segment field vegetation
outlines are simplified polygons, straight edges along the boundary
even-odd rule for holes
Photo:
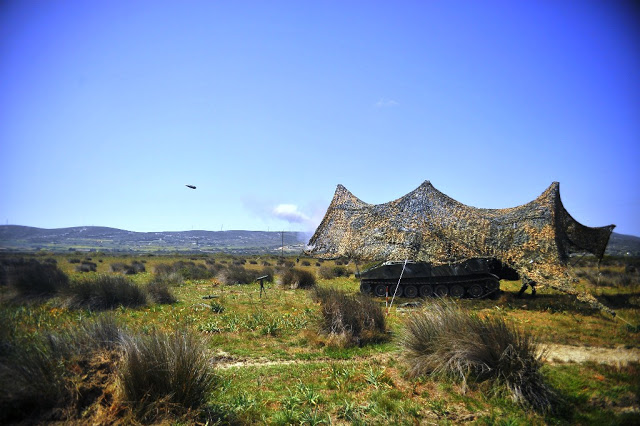
[[[586,258],[573,269],[579,284],[617,312],[615,318],[594,310],[569,296],[542,288],[535,297],[516,298],[521,283],[504,281],[499,299],[446,301],[399,299],[389,309],[384,298],[361,296],[354,263],[291,257],[214,255],[112,256],[94,252],[88,256],[41,253],[33,255],[3,255],[0,259],[0,393],[0,423],[43,423],[48,422],[146,424],[150,423],[187,424],[443,424],[472,422],[479,424],[634,424],[640,423],[640,373],[638,363],[559,362],[540,350],[557,345],[586,346],[616,350],[640,350],[640,264],[634,259],[606,259],[599,269]],[[261,289],[256,277],[269,275]]]

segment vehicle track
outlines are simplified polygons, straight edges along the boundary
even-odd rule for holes
[[[544,344],[540,346],[543,351],[543,361],[552,364],[572,362],[578,363],[591,362],[620,366],[625,366],[631,363],[640,363],[640,348],[629,348],[622,346],[610,348],[587,346],[577,346],[554,344]],[[378,354],[368,357],[358,357],[346,359],[321,358],[310,360],[270,360],[266,358],[248,359],[241,359],[235,358],[225,353],[219,353],[215,358],[217,367],[223,369],[290,365],[328,363],[345,363],[357,361],[369,361],[380,365],[393,356],[393,354]]]

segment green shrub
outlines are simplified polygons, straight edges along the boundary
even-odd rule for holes
[[[178,273],[186,280],[207,279],[212,277],[214,273],[201,264],[197,264],[191,261],[177,261],[170,265],[166,264],[160,264],[156,265],[154,270],[157,275],[164,275],[172,273]]]
[[[93,262],[87,261],[82,261],[81,264],[77,265],[75,269],[76,269],[77,272],[96,272],[97,270],[97,264]]]
[[[225,310],[225,306],[220,303],[216,301],[212,301],[210,304],[211,311],[215,313],[223,313]]]
[[[408,367],[408,373],[414,377],[426,375],[446,377],[462,382],[464,388],[469,380],[483,381],[488,380],[506,386],[514,401],[541,411],[547,411],[551,407],[553,392],[546,386],[539,370],[541,366],[541,356],[536,339],[529,333],[520,331],[513,326],[506,323],[502,317],[482,317],[464,310],[453,302],[444,300],[431,302],[421,311],[408,318],[401,341]]]
[[[350,274],[346,267],[342,266],[334,266],[332,267],[327,265],[323,265],[318,268],[318,274],[320,278],[325,279],[333,279],[339,277],[348,277]]]
[[[17,292],[21,297],[50,297],[67,288],[69,284],[69,278],[56,265],[50,264],[42,264],[34,260],[30,261],[20,261],[8,266],[6,280]]]
[[[0,420],[5,421],[9,419],[16,420],[27,415],[31,411],[44,410],[52,408],[68,397],[65,378],[65,370],[61,361],[64,351],[57,350],[56,346],[60,346],[58,340],[55,336],[43,333],[26,340],[7,342],[4,355],[0,360],[0,386],[3,390],[0,400]]]
[[[186,332],[179,332],[169,335],[156,331],[148,336],[138,336],[129,338],[124,341],[124,351],[118,374],[123,401],[132,407],[141,421],[153,421],[157,419],[158,413],[167,412],[178,414],[183,413],[188,409],[195,409],[204,405],[217,383],[217,379],[214,374],[212,361],[207,356],[207,346],[199,336]]]
[[[155,303],[162,304],[172,304],[177,302],[176,297],[172,293],[169,285],[166,281],[160,280],[155,280],[148,283],[146,287],[146,291],[149,296]]]
[[[385,316],[380,305],[367,295],[359,293],[354,295],[337,289],[317,287],[315,293],[315,298],[320,301],[322,318],[321,325],[321,332],[332,335],[343,337],[347,344],[354,344],[361,345],[372,342],[383,341],[387,339]]]
[[[188,280],[205,279],[211,278],[213,275],[204,265],[200,264],[196,264],[192,262],[177,262],[174,265],[174,269],[182,275],[184,279]]]
[[[236,265],[230,265],[229,267],[221,269],[218,273],[217,277],[222,283],[230,285],[237,284],[247,284],[251,283],[255,281],[256,276],[255,272],[246,269],[242,266]]]
[[[145,264],[139,261],[133,261],[132,263],[125,268],[125,274],[130,275],[132,275],[143,272],[146,272],[146,269]]]
[[[264,282],[268,282],[270,283],[274,281],[275,272],[273,268],[269,266],[264,266],[260,271],[258,275],[259,276],[267,276],[267,277]]]
[[[286,268],[281,273],[281,277],[280,281],[282,286],[287,286],[294,289],[297,288],[311,288],[316,286],[316,278],[311,272],[304,270],[293,268]]]
[[[146,293],[134,283],[122,276],[104,275],[98,275],[93,278],[79,281],[72,284],[67,291],[67,295],[70,306],[101,310],[104,309],[112,309],[119,306],[134,307],[145,305],[147,302]]]
[[[115,262],[110,264],[110,268],[111,272],[117,273],[121,273],[125,271],[128,265],[122,262]]]

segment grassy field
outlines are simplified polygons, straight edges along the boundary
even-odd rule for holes
[[[401,306],[416,299],[400,299],[388,310],[383,299],[375,299],[386,314],[387,338],[362,345],[350,345],[320,331],[321,305],[313,296],[313,291],[278,284],[277,256],[234,257],[230,256],[156,256],[114,257],[92,253],[90,259],[77,253],[66,255],[31,255],[41,263],[55,264],[71,280],[65,289],[45,296],[20,295],[12,285],[0,285],[2,331],[0,345],[0,359],[8,359],[11,352],[41,336],[72,334],[86,325],[105,318],[141,338],[159,333],[170,335],[179,331],[204,339],[207,361],[214,367],[215,385],[199,407],[175,410],[167,403],[153,413],[139,414],[133,402],[123,399],[121,372],[124,357],[108,346],[81,358],[73,352],[55,365],[61,368],[62,388],[72,390],[64,401],[53,401],[46,410],[15,409],[0,421],[127,423],[316,424],[444,424],[453,423],[504,424],[640,424],[640,372],[637,364],[621,365],[545,362],[541,370],[545,380],[557,397],[550,412],[538,412],[515,403],[502,385],[492,382],[471,382],[465,389],[459,381],[428,377],[410,378],[400,340],[406,321],[421,308]],[[503,294],[496,300],[460,300],[458,305],[478,315],[500,317],[518,329],[530,331],[541,343],[609,348],[640,348],[640,283],[637,270],[620,262],[610,262],[598,273],[590,265],[574,270],[581,281],[576,285],[591,292],[619,314],[614,319],[553,290],[540,289],[536,297],[516,298],[521,283],[502,281]],[[155,271],[182,261],[176,273],[183,275],[169,284],[174,303],[159,303],[150,295],[145,302],[134,306],[120,303],[114,306],[83,305],[68,295],[95,276],[119,275],[142,289],[159,278]],[[272,268],[277,280],[266,283],[262,295],[258,283],[223,285],[220,272],[233,265],[247,269],[254,278]],[[359,292],[359,282],[352,276],[316,280],[320,288],[334,287],[354,296]],[[320,268],[334,268],[335,262],[286,258],[287,263],[317,276]],[[3,410],[17,392],[8,391],[0,400]],[[113,270],[122,270],[122,263],[131,269],[129,276]],[[214,276],[199,276],[204,269],[217,271]],[[338,265],[352,272],[355,265]]]

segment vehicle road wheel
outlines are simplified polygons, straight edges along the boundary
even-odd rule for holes
[[[422,285],[421,287],[420,285],[419,292],[421,297],[431,297],[433,294],[433,287],[430,285]]]
[[[413,285],[409,285],[404,287],[404,293],[405,297],[410,298],[415,298],[418,294],[418,289]]]
[[[462,298],[465,294],[465,290],[463,286],[458,284],[451,286],[450,293],[452,297],[458,298]]]
[[[478,298],[482,296],[484,292],[484,291],[483,287],[479,284],[474,284],[469,287],[468,292],[469,296],[472,298]]]
[[[371,293],[372,287],[370,283],[368,282],[362,281],[360,285],[360,291],[363,293],[367,294]]]
[[[449,292],[449,288],[445,285],[439,285],[435,287],[435,295],[439,297],[444,297],[448,296]]]
[[[396,290],[396,285],[391,285],[389,289],[390,296],[401,297],[402,297],[404,293],[403,290],[403,286],[398,286],[397,291]]]
[[[386,296],[386,290],[387,286],[384,284],[377,284],[374,288],[374,292],[375,296],[379,297],[383,297]]]

